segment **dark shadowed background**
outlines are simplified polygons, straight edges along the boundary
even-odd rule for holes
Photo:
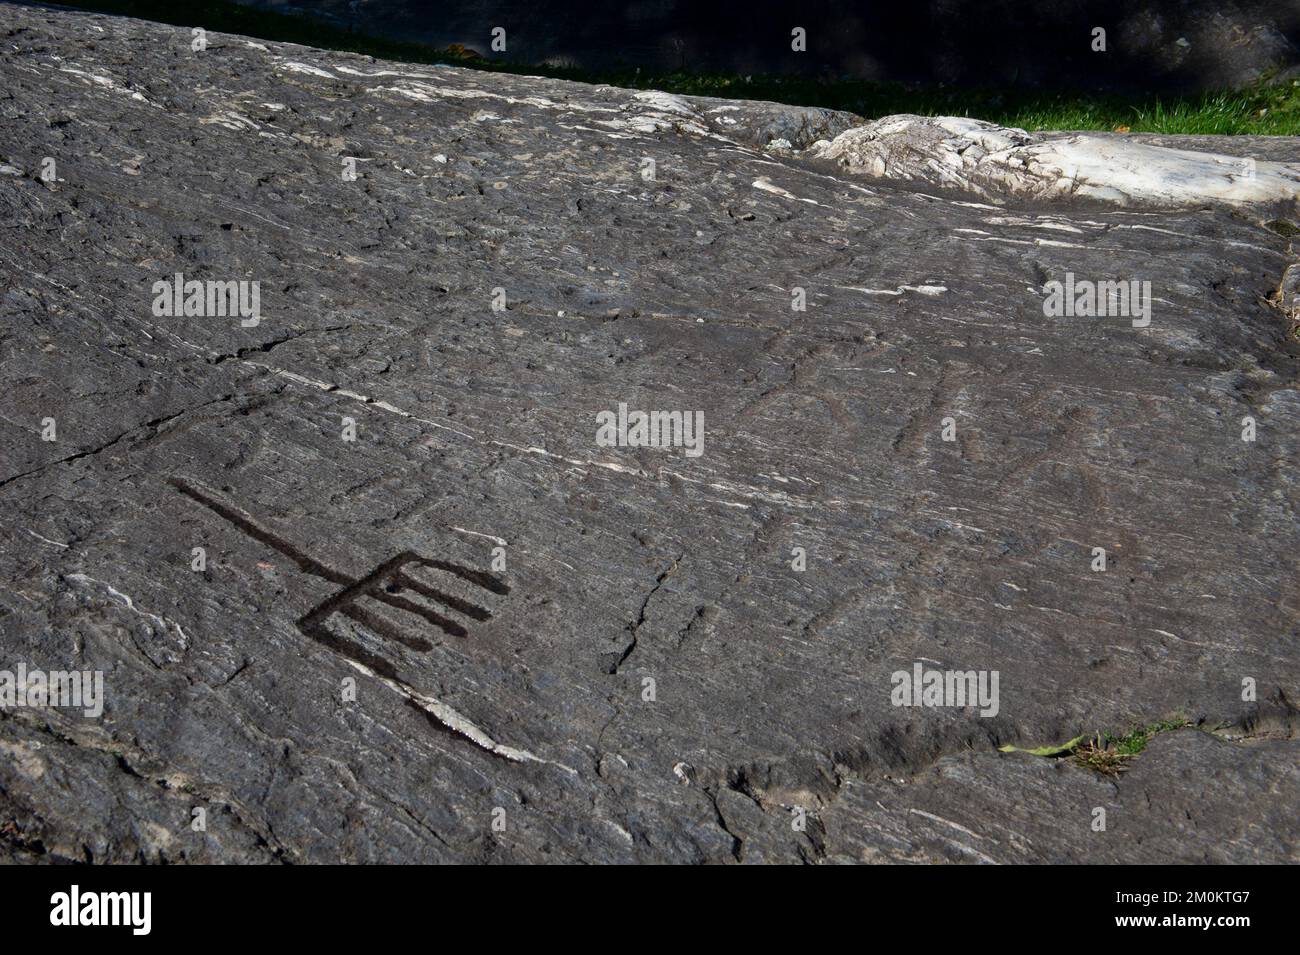
[[[1295,71],[1300,61],[1300,0],[914,0],[893,3],[844,0],[755,0],[727,3],[692,0],[420,0],[245,0],[246,5],[285,12],[300,12],[364,32],[442,46],[457,42],[489,58],[592,69],[629,65],[652,69],[828,75],[928,83],[1018,84],[1088,90],[1187,90],[1232,88]],[[791,29],[805,27],[808,36],[806,53],[791,52]],[[491,50],[491,29],[498,25],[507,31],[506,53]],[[1092,52],[1093,28],[1106,29],[1107,52]]]

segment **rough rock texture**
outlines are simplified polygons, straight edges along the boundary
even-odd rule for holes
[[[895,115],[850,128],[831,139],[814,143],[808,155],[833,161],[849,172],[914,183],[960,189],[991,200],[1012,198],[1042,200],[1078,198],[1155,208],[1210,204],[1234,206],[1270,206],[1294,214],[1300,203],[1300,165],[1179,148],[1128,139],[1085,134],[1044,136],[968,118]]]
[[[1295,241],[1246,210],[1139,211],[1076,203],[992,205],[849,176],[764,151],[709,117],[766,130],[773,107],[717,108],[653,94],[389,63],[215,35],[195,53],[187,30],[0,4],[0,428],[0,668],[103,670],[107,697],[99,719],[58,707],[0,708],[0,847],[15,861],[1298,861],[1297,692],[1297,347],[1277,298]],[[1003,752],[1179,714],[1195,725],[1159,736],[1117,781],[1064,761]],[[619,407],[703,412],[704,453],[597,445],[597,415]],[[1043,287],[1065,277],[1150,281],[1153,320],[1045,316]],[[259,281],[261,319],[155,315],[153,285],[179,271],[189,279]],[[924,667],[999,672],[998,709],[894,706],[891,673]]]
[[[759,102],[740,102],[708,97],[685,96],[672,98],[685,102],[700,116],[714,132],[749,144],[763,146],[782,140],[795,150],[803,150],[822,140],[831,140],[853,127],[863,124],[862,118],[848,112],[815,107],[792,107],[780,104]]]

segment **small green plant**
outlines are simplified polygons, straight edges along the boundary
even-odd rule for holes
[[[1175,717],[1170,719],[1162,720],[1144,727],[1134,727],[1122,736],[1105,735],[1105,742],[1122,755],[1134,756],[1142,752],[1152,738],[1160,733],[1187,726],[1191,723],[1183,717]]]
[[[1069,755],[1083,742],[1085,736],[1081,735],[1062,744],[1049,745],[1033,748],[1023,748],[1012,745],[1004,745],[998,749],[1002,752],[1023,752],[1042,757],[1055,757]]]
[[[1008,745],[1000,747],[1000,752],[1023,752],[1042,757],[1068,758],[1077,764],[1107,776],[1117,777],[1126,770],[1128,762],[1142,752],[1153,737],[1161,733],[1191,725],[1189,720],[1179,715],[1141,726],[1134,726],[1122,735],[1098,732],[1091,737],[1081,735],[1064,743],[1031,748],[1024,748]]]
[[[1117,777],[1127,769],[1126,762],[1134,757],[1137,753],[1123,752],[1110,745],[1103,734],[1098,734],[1084,745],[1079,747],[1069,757],[1077,764],[1106,776]]]
[[[1127,770],[1128,762],[1144,751],[1152,738],[1161,733],[1190,725],[1190,721],[1180,715],[1143,726],[1134,726],[1122,735],[1097,733],[1086,745],[1078,747],[1070,756],[1079,765],[1104,775],[1116,777]]]

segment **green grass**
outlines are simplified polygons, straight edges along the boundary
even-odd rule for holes
[[[1187,719],[1180,717],[1174,717],[1141,727],[1133,727],[1125,734],[1117,736],[1108,734],[1105,737],[1105,742],[1123,756],[1135,756],[1142,752],[1152,738],[1160,733],[1190,725]]]
[[[300,16],[251,9],[225,0],[196,0],[180,5],[171,0],[90,0],[73,6],[174,24],[371,55],[378,58],[419,63],[443,63],[518,74],[523,73],[624,87],[842,109],[870,118],[897,113],[968,116],[1031,130],[1087,129],[1180,134],[1300,135],[1300,81],[1260,84],[1245,91],[1161,97],[1055,92],[1017,88],[918,87],[853,79],[811,79],[798,77],[722,75],[680,71],[662,73],[630,68],[599,71],[553,68],[481,59],[464,50],[450,50],[359,33]]]
[[[1065,757],[1084,767],[1104,775],[1117,777],[1127,769],[1128,762],[1144,751],[1151,739],[1161,733],[1191,725],[1190,721],[1180,715],[1148,724],[1133,726],[1123,734],[1099,733],[1090,738],[1085,734],[1063,743],[1033,748],[1022,748],[1010,745],[999,747],[1001,752],[1022,752],[1045,757]]]
[[[1074,749],[1070,758],[1080,765],[1104,775],[1117,776],[1126,771],[1128,762],[1144,751],[1152,738],[1160,733],[1189,726],[1191,722],[1180,716],[1159,721],[1143,726],[1133,726],[1124,734],[1099,733],[1085,744]]]

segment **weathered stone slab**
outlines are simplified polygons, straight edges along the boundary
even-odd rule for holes
[[[0,708],[0,841],[6,859],[124,861],[1295,861],[1297,575],[1295,342],[1278,293],[1296,248],[1255,212],[1202,207],[1156,212],[1074,201],[989,203],[898,183],[877,184],[762,148],[762,135],[727,135],[714,106],[581,84],[389,63],[214,34],[195,52],[188,31],[121,19],[0,4],[0,250],[0,527],[0,668],[102,671],[103,715],[47,706]],[[1003,753],[1175,715],[1201,728],[1159,736],[1116,782],[1064,761]],[[893,675],[918,665],[999,675],[996,715],[974,706],[895,706]],[[703,414],[703,452],[598,442],[598,416],[621,409]],[[1149,281],[1150,320],[1044,314],[1049,284]],[[159,314],[155,283],[258,282],[259,316]],[[735,104],[736,127],[767,129],[773,107]],[[1108,808],[1108,831],[1090,828],[1096,806]]]

